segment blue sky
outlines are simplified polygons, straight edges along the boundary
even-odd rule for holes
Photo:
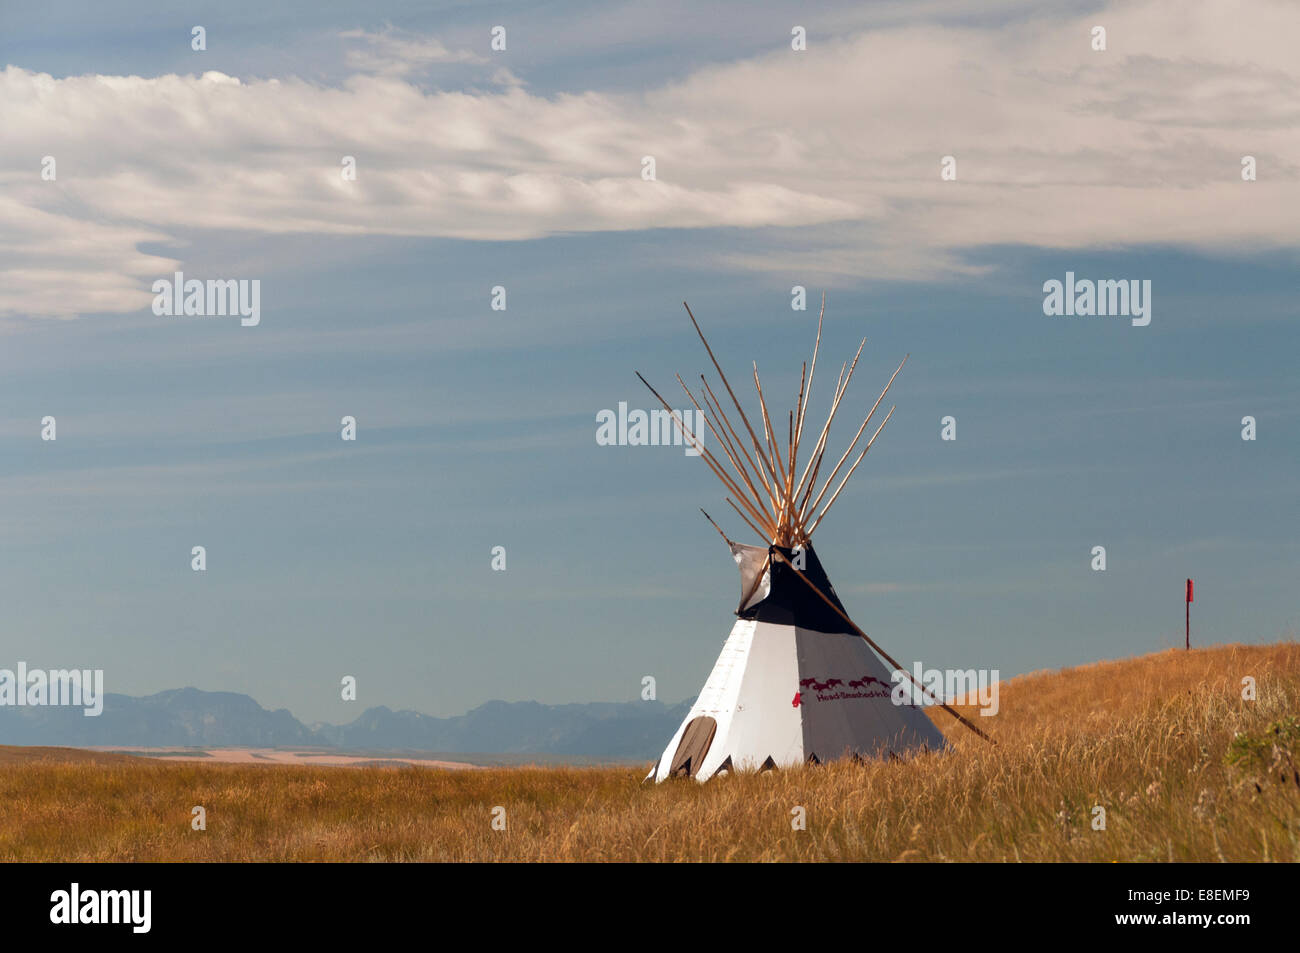
[[[829,7],[808,25],[809,50],[789,51],[790,9],[683,8],[679,19],[624,7],[376,5],[220,5],[180,15],[161,5],[61,4],[0,14],[10,144],[0,151],[0,486],[2,662],[104,668],[107,689],[136,695],[184,685],[243,692],[309,720],[346,721],[373,703],[449,716],[488,699],[633,700],[650,674],[667,702],[697,693],[727,632],[739,593],[734,565],[697,506],[746,539],[704,463],[672,448],[597,446],[594,415],[621,402],[650,408],[634,371],[662,387],[709,367],[680,303],[687,299],[737,383],[757,360],[767,393],[792,404],[824,289],[827,321],[812,418],[824,415],[835,365],[869,339],[831,444],[835,456],[904,353],[912,355],[889,398],[899,409],[815,539],[822,560],[855,619],[901,661],[1017,673],[1181,645],[1183,578],[1197,579],[1194,642],[1295,639],[1300,408],[1295,362],[1297,119],[1279,98],[1298,73],[1266,35],[1226,33],[1214,9],[1170,6],[999,6],[983,21],[947,4]],[[192,277],[259,278],[263,322],[154,316],[149,284],[179,268]],[[1044,316],[1042,283],[1065,275],[1152,281],[1153,322]],[[358,154],[358,190],[333,198],[340,154]],[[493,61],[486,31],[506,23],[510,49]],[[662,189],[638,177],[644,153],[657,154]],[[1238,156],[1260,155],[1260,181],[1240,182]],[[1111,49],[1088,49],[1092,21],[1110,24]],[[939,182],[940,155],[958,158],[958,182]],[[359,702],[339,701],[341,676],[358,676]],[[191,24],[206,24],[209,51],[189,50]],[[38,180],[43,155],[59,158],[57,183]],[[355,444],[338,439],[343,414],[359,421]],[[208,548],[207,572],[189,570],[192,545]],[[1261,2],[1257,20],[1274,27],[1284,8]],[[58,441],[39,440],[42,416],[58,418]],[[947,98],[908,93],[931,75]],[[808,287],[809,311],[790,310],[795,284]],[[958,440],[939,440],[942,416],[957,417]],[[1090,570],[1092,546],[1107,547],[1108,571]],[[492,286],[508,288],[508,310],[490,310]],[[490,571],[494,545],[507,547],[508,571]],[[1240,439],[1242,416],[1257,417],[1258,440]],[[1187,62],[1214,81],[1188,85]]]

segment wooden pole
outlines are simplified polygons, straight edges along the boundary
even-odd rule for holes
[[[732,541],[715,521],[714,522],[707,512],[700,508],[700,511],[729,546],[732,546]]]
[[[910,356],[910,353],[903,360],[898,367],[864,420],[859,430],[827,479],[826,485],[810,508],[815,511],[822,497],[840,469],[855,447],[862,434],[886,395],[892,384]],[[809,490],[817,483],[815,475]]]
[[[903,671],[921,691],[924,697],[926,690],[911,673],[905,670],[877,644],[825,595],[820,589],[789,561],[779,549],[774,548],[769,551],[777,556],[801,579],[874,650],[897,671]],[[946,703],[929,696],[941,707],[967,728],[992,745],[996,746],[997,742]]]
[[[837,389],[824,427],[805,466],[802,476],[796,485],[795,496],[798,496],[809,473],[813,466],[814,461],[818,461],[825,452],[828,433],[850,381],[857,362],[865,343],[865,337],[861,343],[851,366],[847,366],[848,374],[841,373],[841,382],[837,384]]]
[[[764,526],[764,531],[770,534],[775,532],[775,525],[769,514],[762,513],[746,500],[745,496],[737,485],[727,476],[708,449],[701,444],[690,429],[686,427],[679,413],[671,408],[658,392],[647,382],[643,376],[636,372],[637,376],[666,409],[677,425],[699,451],[701,458],[724,484],[740,501],[757,521]]]
[[[764,427],[764,433],[769,449],[770,458],[776,462],[779,485],[783,485],[786,481],[785,467],[779,451],[779,441],[772,425],[762,390],[755,361],[753,367],[754,379],[760,402],[761,422]]]
[[[733,438],[735,447],[758,475],[761,483],[768,495],[772,508],[776,508],[775,497],[767,480],[764,469],[757,466],[749,456],[740,437],[722,409],[720,402],[712,391],[705,377],[701,375],[703,390],[702,395]],[[708,399],[713,399],[711,404]]]
[[[863,449],[860,455],[841,481],[839,485],[829,501],[808,529],[809,535],[813,532],[829,510],[853,473],[873,444],[876,438],[888,422],[897,406],[894,406],[889,412],[871,439]],[[815,510],[818,504],[814,503],[810,510]],[[826,486],[829,487],[829,477]]]
[[[683,302],[692,323],[719,375],[721,380],[750,435],[756,454],[761,462],[765,464],[774,481],[776,480],[776,472],[770,461],[766,459],[760,447],[758,438],[748,418],[730,386],[729,382],[719,364],[687,303]]]
[[[761,538],[770,541],[775,534],[774,529],[761,529],[745,516],[743,512],[739,509],[730,497],[724,497],[726,501],[756,533]]]
[[[821,301],[821,308],[819,313],[818,326],[811,366],[808,376],[806,388],[803,392],[798,414],[799,424],[797,431],[797,442],[801,442],[803,423],[805,418],[807,402],[811,391],[812,381],[816,366],[822,329],[825,305],[825,292],[823,291]]]
[[[764,506],[761,497],[754,486],[748,472],[739,462],[731,450],[729,442],[726,438],[724,429],[721,434],[696,400],[693,394],[678,374],[677,378],[683,389],[708,427],[741,478],[760,508]]]

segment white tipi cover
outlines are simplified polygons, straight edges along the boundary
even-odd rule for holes
[[[768,549],[731,543],[732,552],[741,570],[743,602],[736,622],[701,693],[647,778],[659,781],[676,776],[706,780],[721,770],[742,771],[772,769],[851,756],[866,758],[946,748],[946,740],[920,707],[893,704],[890,672],[861,637],[780,559],[768,560]],[[810,546],[794,564],[840,611],[844,610]],[[795,562],[800,554],[782,548],[783,553]]]

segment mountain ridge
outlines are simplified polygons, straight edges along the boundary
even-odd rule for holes
[[[303,746],[345,749],[497,754],[548,754],[594,757],[655,758],[689,709],[689,701],[670,706],[658,701],[569,703],[549,706],[535,701],[509,702],[492,699],[461,715],[443,718],[381,705],[365,709],[351,722],[339,725],[322,722],[303,724],[286,709],[265,709],[251,696],[233,692],[199,690],[191,686],[140,696],[105,693],[103,714],[87,718],[79,707],[0,706],[0,745],[163,747],[280,747]]]

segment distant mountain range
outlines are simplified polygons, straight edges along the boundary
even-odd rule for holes
[[[381,707],[366,709],[353,723],[303,725],[287,709],[266,710],[248,695],[183,688],[140,697],[106,693],[102,715],[86,718],[80,708],[0,706],[0,744],[19,745],[158,747],[323,747],[344,750],[500,754],[541,754],[599,758],[655,759],[688,710],[690,701],[669,707],[659,702],[600,703],[545,705],[535,702],[490,701],[461,716],[442,718]]]

